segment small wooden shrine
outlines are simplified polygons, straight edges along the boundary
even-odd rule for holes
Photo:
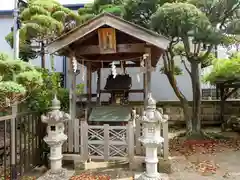
[[[151,73],[157,65],[158,61],[168,46],[170,41],[166,38],[154,32],[124,20],[108,13],[103,13],[82,25],[61,36],[51,43],[45,48],[49,54],[57,53],[61,55],[69,57],[68,66],[68,81],[71,82],[70,91],[70,112],[73,120],[75,118],[76,112],[76,95],[75,91],[76,83],[76,78],[73,66],[77,62],[87,67],[87,75],[85,85],[87,89],[87,93],[86,95],[89,106],[90,105],[93,97],[97,97],[96,104],[101,105],[100,99],[102,93],[108,93],[111,95],[108,103],[114,107],[121,108],[121,106],[130,103],[128,98],[130,93],[143,93],[145,98],[147,93],[150,91]],[[130,75],[125,73],[125,69],[131,67],[140,67],[138,75],[143,75],[143,89],[133,89]],[[101,68],[111,68],[111,73],[108,77],[104,89],[101,89],[100,83],[101,79]],[[92,92],[91,82],[92,78],[92,73],[97,71],[97,90],[96,94]],[[116,68],[120,68],[124,71],[121,75],[116,73]]]

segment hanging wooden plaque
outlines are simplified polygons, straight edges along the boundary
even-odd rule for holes
[[[99,29],[98,30],[98,34],[99,44],[100,54],[107,54],[116,53],[117,49],[116,51],[116,33],[114,28],[101,28]]]

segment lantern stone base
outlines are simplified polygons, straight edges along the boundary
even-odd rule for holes
[[[47,171],[44,175],[37,179],[40,180],[67,180],[69,179],[74,175],[75,171],[73,170],[62,169],[57,172],[52,172],[51,170]]]
[[[156,176],[152,177],[149,176],[145,173],[137,173],[134,175],[134,179],[139,180],[169,180],[169,178],[167,174],[162,173],[158,173]]]

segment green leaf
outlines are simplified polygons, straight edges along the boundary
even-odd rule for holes
[[[152,15],[151,20],[151,25],[155,31],[156,31],[166,36],[171,38],[178,37],[183,37],[185,38],[190,32],[194,32],[195,33],[191,35],[202,33],[200,34],[205,37],[203,34],[203,30],[208,30],[211,26],[210,22],[205,14],[203,13],[195,6],[191,4],[183,3],[165,3],[163,6],[159,7],[157,11]]]
[[[85,7],[78,9],[78,13],[81,17],[81,15],[90,14],[94,14],[92,7]]]
[[[33,89],[37,87],[42,85],[43,83],[42,74],[39,72],[35,70],[31,71],[28,71],[20,73],[17,75],[16,79],[18,83],[24,85],[22,86],[27,87]]]
[[[14,98],[13,97],[22,95],[23,96],[26,92],[26,91],[25,87],[20,84],[17,83],[12,81],[1,81],[0,84],[0,96],[3,97],[5,96],[6,97],[10,99]],[[2,98],[1,101],[3,100]],[[4,100],[5,102],[5,99]]]
[[[240,78],[240,55],[239,53],[232,56],[228,59],[220,59],[214,60],[213,65],[212,71],[204,76],[203,80],[206,82],[210,82],[212,84],[219,80],[239,80]]]
[[[52,17],[58,21],[60,21],[64,22],[66,17],[66,13],[63,11],[57,11],[53,13],[52,16]]]
[[[107,12],[112,14],[116,16],[122,16],[123,14],[123,7],[110,4],[111,5],[107,5],[101,6],[100,11],[103,12]]]
[[[46,31],[44,31],[48,36],[48,34],[52,34],[53,32],[53,31],[58,33],[56,34],[58,34],[62,32],[64,27],[62,26],[64,25],[53,18],[45,15],[36,15],[31,17],[31,22],[35,22],[34,23],[39,25],[39,26]]]

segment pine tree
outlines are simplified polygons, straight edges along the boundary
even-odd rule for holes
[[[20,57],[23,57],[31,59],[36,57],[36,54],[41,56],[42,66],[44,69],[45,65],[45,57],[44,46],[63,33],[68,31],[80,23],[80,17],[75,13],[69,9],[62,6],[61,4],[54,0],[29,0],[27,8],[23,9],[20,14],[21,25],[20,32],[20,53],[25,54]],[[6,38],[11,46],[13,42],[13,36],[12,31]]]
[[[5,111],[7,109],[13,104],[16,102],[20,103],[26,99],[33,90],[42,85],[42,78],[41,73],[36,70],[33,66],[28,63],[18,59],[11,59],[8,55],[1,53],[0,54],[0,108],[1,112]]]

